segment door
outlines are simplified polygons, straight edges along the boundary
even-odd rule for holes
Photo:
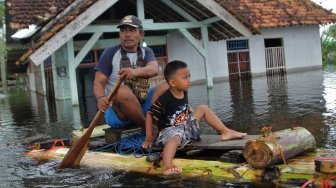
[[[228,52],[227,56],[228,58],[228,62],[229,76],[230,80],[233,79],[250,79],[251,75],[250,66],[250,59],[248,45],[248,41],[246,40],[236,40],[234,41],[229,41],[227,42]]]
[[[264,41],[265,47],[265,53],[266,71],[267,75],[271,75],[275,73],[279,73],[281,74],[286,72],[285,54],[284,53],[283,41],[282,38],[273,38],[269,39],[265,39]]]

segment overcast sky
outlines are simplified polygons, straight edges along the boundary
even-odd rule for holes
[[[336,0],[311,0],[313,1],[319,5],[323,7],[328,10],[332,9],[332,12],[335,13],[336,13]],[[322,31],[328,28],[330,26],[326,25],[328,26],[323,26],[320,28],[320,32],[322,35]]]
[[[329,9],[333,9],[333,12],[336,13],[336,0],[311,0],[314,1],[316,3],[329,10]]]

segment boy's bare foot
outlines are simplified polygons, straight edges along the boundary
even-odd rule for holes
[[[174,167],[170,168],[164,171],[163,174],[166,175],[176,175],[182,173],[182,169],[181,169],[177,167]]]
[[[245,138],[243,137],[247,136],[247,133],[242,133],[237,131],[231,130],[230,130],[226,131],[227,132],[221,134],[221,140],[226,141],[224,140],[240,139]]]

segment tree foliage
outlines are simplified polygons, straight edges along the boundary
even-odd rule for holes
[[[5,11],[4,2],[3,1],[0,1],[0,23],[1,25],[0,26],[1,28],[4,23],[4,18],[5,20],[4,16],[5,18],[4,14],[5,16]]]
[[[325,63],[336,62],[336,24],[334,24],[324,31],[323,32],[321,36],[322,53],[323,63]]]

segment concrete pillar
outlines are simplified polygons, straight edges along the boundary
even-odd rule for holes
[[[206,76],[207,87],[209,88],[213,88],[213,79],[212,68],[211,63],[209,57],[209,50],[208,52],[209,44],[208,30],[207,26],[202,26],[201,29],[202,40],[202,44],[204,49],[204,55],[203,53],[204,62],[205,66]]]
[[[45,72],[45,68],[44,63],[41,63],[40,66],[40,71],[39,69],[41,81],[42,86],[40,94],[45,95],[46,95],[46,83]]]
[[[76,71],[76,67],[74,63],[74,48],[72,38],[68,43],[64,45],[59,49],[52,55],[52,63],[53,79],[55,94],[55,98],[60,100],[67,99],[72,99],[72,105],[79,105],[78,96],[77,84]],[[44,69],[43,72],[44,75]],[[45,77],[44,80],[45,83]]]
[[[144,0],[137,0],[137,17],[142,20],[146,19],[145,18],[144,7]]]
[[[69,76],[68,63],[67,49],[66,45],[63,45],[62,47],[55,52],[52,56],[52,65],[53,79],[55,94],[55,99],[63,100],[66,99],[71,99],[71,93]]]
[[[79,105],[78,95],[77,82],[76,70],[77,66],[76,67],[75,61],[74,46],[73,39],[70,39],[67,43],[67,57],[68,67],[67,65],[70,81],[70,90],[72,102],[72,105]]]
[[[46,87],[45,76],[44,67],[44,63],[38,64],[40,65],[35,65],[34,63],[30,63],[28,68],[27,68],[28,86],[28,90],[33,91],[40,94],[45,95],[46,95]]]
[[[35,75],[34,66],[36,66],[32,63],[30,63],[26,71],[27,72],[28,82],[28,89],[29,91],[33,91],[36,92],[36,88]]]

